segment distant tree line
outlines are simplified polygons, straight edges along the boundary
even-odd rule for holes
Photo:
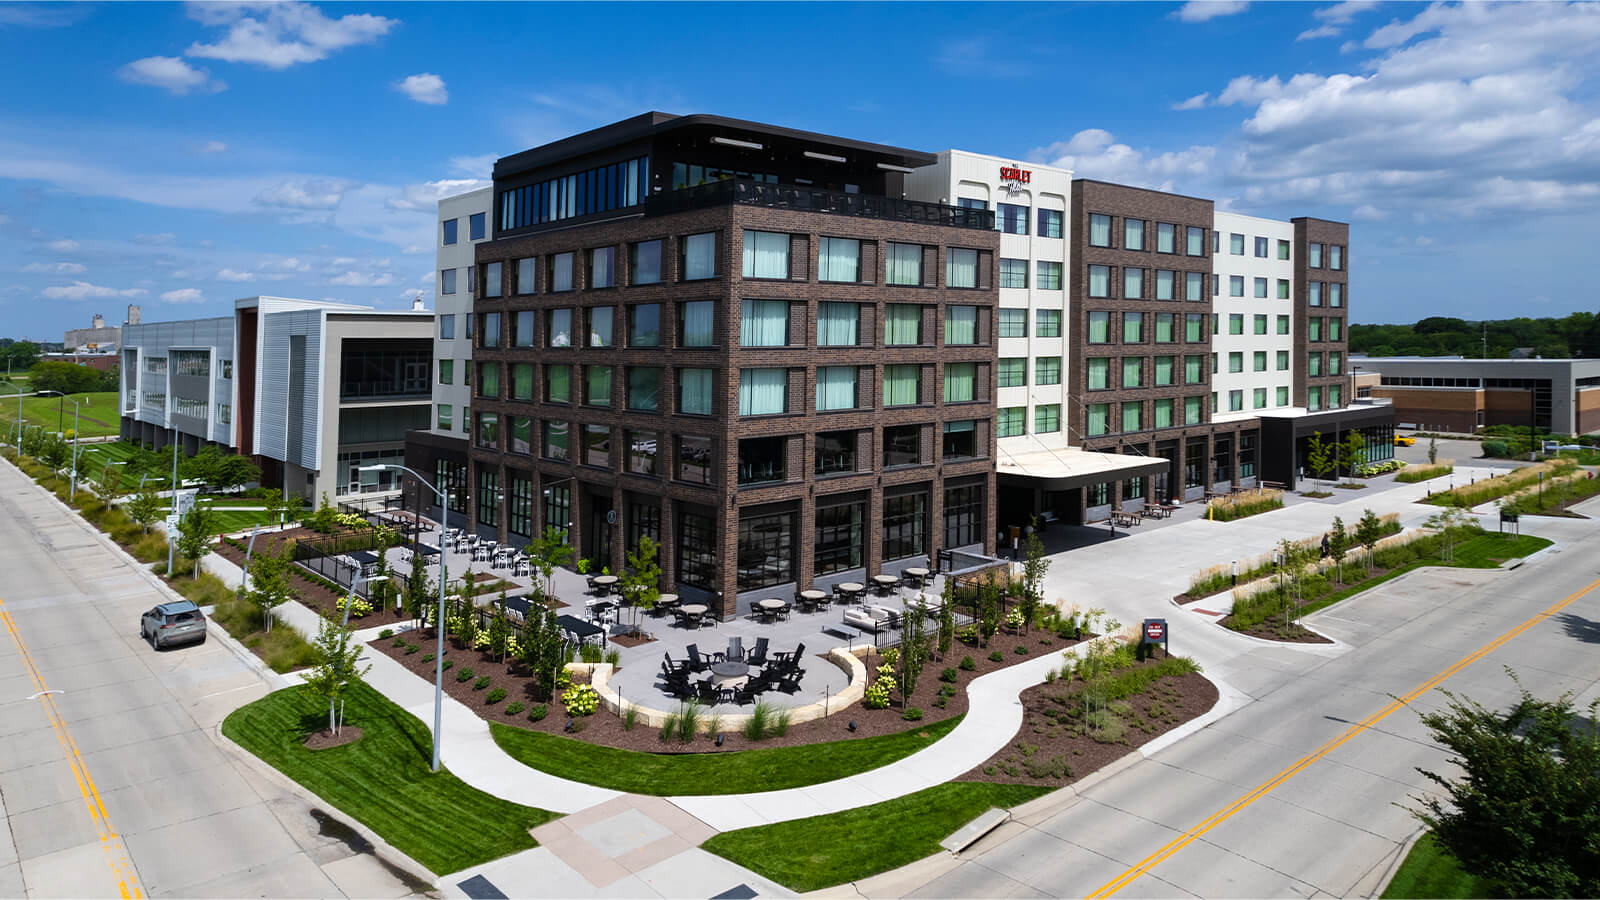
[[[1514,348],[1531,348],[1534,354],[1547,359],[1600,358],[1600,319],[1594,313],[1578,312],[1563,318],[1517,318],[1482,322],[1449,317],[1428,317],[1410,325],[1352,325],[1348,331],[1350,351],[1375,356],[1438,356],[1457,355],[1469,358],[1508,358]],[[1484,351],[1485,332],[1487,336],[1487,355]]]

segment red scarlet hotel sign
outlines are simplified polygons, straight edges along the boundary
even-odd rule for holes
[[[1023,169],[1019,167],[1011,166],[1013,167],[1000,167],[999,172],[1001,181],[1008,181],[1023,184],[1031,183],[1031,171]]]

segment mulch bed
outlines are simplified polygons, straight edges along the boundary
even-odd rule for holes
[[[578,721],[583,723],[578,737],[593,744],[647,752],[721,752],[759,747],[791,746],[891,734],[964,714],[967,710],[966,687],[977,677],[1046,654],[1056,654],[1080,642],[1042,631],[1016,636],[1002,629],[986,647],[967,646],[958,640],[942,661],[936,652],[923,669],[909,705],[924,710],[920,722],[902,719],[904,708],[898,692],[887,709],[870,710],[857,703],[845,714],[833,714],[819,720],[790,726],[786,735],[749,743],[738,730],[726,731],[723,748],[716,748],[702,736],[690,744],[662,743],[658,728],[639,725],[629,732],[618,716],[604,709]],[[536,731],[562,734],[567,718],[559,700],[544,700],[536,681],[513,661],[498,663],[484,651],[463,649],[453,636],[446,640],[446,659],[455,663],[445,674],[445,691],[489,721]],[[434,661],[422,658],[434,652],[436,637],[429,628],[398,635],[421,649],[409,654],[392,639],[376,639],[369,645],[396,660],[428,682],[434,679]],[[933,704],[943,684],[938,678],[944,668],[956,668],[955,690],[942,709]],[[548,705],[548,716],[537,722],[528,721],[528,711],[538,702]],[[496,686],[508,691],[504,701],[489,706],[483,698]],[[869,680],[875,677],[879,659],[875,654],[864,661]],[[466,682],[456,681],[455,673],[465,666],[474,669],[474,677]],[[492,682],[482,691],[472,689],[477,676],[492,675]],[[804,661],[807,666],[833,666],[819,654]],[[513,716],[504,712],[511,702],[521,702],[528,708]],[[971,656],[976,666],[972,672],[957,667],[963,656]],[[649,704],[663,709],[667,699],[656,695]],[[999,650],[1002,661],[990,661],[988,653]],[[643,663],[659,668],[659,658]],[[856,732],[848,731],[848,722],[856,722]],[[1020,645],[1029,651],[1025,654],[1015,652]],[[747,713],[754,707],[746,706],[740,712]]]
[[[1211,710],[1220,695],[1215,685],[1199,673],[1159,678],[1143,693],[1126,699],[1129,708],[1122,733],[1117,740],[1097,740],[1045,714],[1076,708],[1075,699],[1081,683],[1070,685],[1060,682],[1037,685],[1021,693],[1025,721],[1004,749],[956,780],[1060,787],[1078,780],[1119,759],[1137,747]],[[1065,706],[1050,698],[1059,696],[1067,699]]]
[[[361,728],[347,725],[343,727],[337,735],[325,730],[317,731],[307,735],[303,743],[307,749],[315,751],[327,749],[352,743],[361,739],[363,733]]]
[[[297,599],[304,605],[316,611],[329,620],[337,623],[342,616],[342,611],[335,605],[348,594],[330,590],[305,578],[299,567],[291,567],[291,583],[297,593]],[[403,611],[397,612],[393,607],[386,607],[361,617],[352,616],[351,623],[353,628],[361,629],[412,621]],[[237,565],[243,566],[245,553],[227,542],[220,542],[212,550]],[[322,537],[317,533],[304,528],[286,532],[291,538],[296,535]],[[273,541],[269,549],[263,549],[260,537],[255,552],[271,552],[277,549],[279,541]]]

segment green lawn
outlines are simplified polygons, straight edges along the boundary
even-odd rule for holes
[[[1382,898],[1473,898],[1494,896],[1489,883],[1462,870],[1456,860],[1435,842],[1431,834],[1424,834],[1414,845],[1393,878],[1383,891]]]
[[[895,799],[837,813],[720,833],[704,843],[702,848],[752,870],[792,890],[806,892],[862,879],[915,861],[939,851],[939,842],[991,807],[1010,808],[1054,790],[1046,787],[968,782],[949,782]]]
[[[124,463],[133,458],[138,449],[134,444],[121,441],[81,445],[80,452],[80,477],[91,480],[97,480],[105,467],[114,462]],[[119,490],[125,493],[135,490],[139,483],[139,477],[135,476],[130,479],[129,474],[124,470]],[[153,476],[146,482],[147,486],[153,484],[157,479]],[[165,478],[161,478],[161,488],[165,486]]]
[[[70,395],[69,400],[76,400],[80,403],[79,420],[80,433],[83,437],[116,435],[120,433],[120,414],[117,391]],[[21,400],[24,423],[40,426],[52,432],[72,429],[74,420],[73,404],[55,396],[40,397],[30,396]],[[0,391],[0,423],[14,425],[17,415],[17,400],[10,390]]]
[[[883,736],[817,744],[713,753],[655,754],[598,746],[577,739],[490,723],[495,742],[513,758],[533,768],[576,781],[627,792],[662,796],[725,794],[772,791],[822,783],[874,769],[906,757],[944,737],[961,719],[956,718]]]
[[[276,524],[276,517],[272,517],[265,511],[254,511],[230,509],[225,507],[218,507],[213,514],[214,525],[212,529],[213,533],[220,534],[246,531],[256,524],[264,525]]]
[[[1434,564],[1468,568],[1495,568],[1505,560],[1524,557],[1551,545],[1552,541],[1531,535],[1525,535],[1512,539],[1498,533],[1486,533],[1455,544],[1453,562],[1435,562]]]
[[[528,830],[556,818],[554,813],[504,801],[468,786],[446,770],[430,773],[431,736],[421,722],[364,684],[350,692],[345,723],[363,728],[363,738],[352,744],[320,751],[306,750],[301,741],[308,731],[326,726],[326,707],[303,687],[280,690],[231,713],[222,725],[223,733],[335,807],[362,822],[398,849],[437,874],[447,874],[537,845]]]

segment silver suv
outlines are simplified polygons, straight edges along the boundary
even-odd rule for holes
[[[207,624],[206,617],[201,609],[189,600],[161,604],[146,612],[141,619],[141,636],[157,650],[176,644],[188,642],[202,643],[206,640]]]

